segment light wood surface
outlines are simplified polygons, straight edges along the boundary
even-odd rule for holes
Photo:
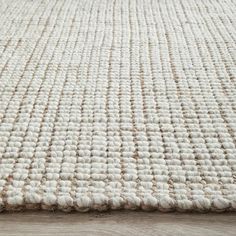
[[[143,235],[176,235],[188,235],[201,236],[205,235],[209,236],[212,235],[216,236],[221,235],[236,235],[236,213],[206,214],[192,214],[149,212],[137,212],[121,211],[102,213],[93,212],[91,213],[74,213],[50,212],[43,212],[2,213],[0,215],[0,235],[8,236],[19,235],[25,236],[32,235],[46,236],[53,235],[59,236],[64,235],[68,236],[73,235],[88,235],[95,236],[99,235],[103,236],[114,235],[136,235],[134,236]]]

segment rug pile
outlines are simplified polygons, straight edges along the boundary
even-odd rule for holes
[[[60,209],[65,211],[78,210],[136,209],[169,211],[173,210],[186,211],[225,211],[236,210],[236,6],[236,2],[231,0],[43,0],[2,0],[0,6],[0,210],[37,209]]]

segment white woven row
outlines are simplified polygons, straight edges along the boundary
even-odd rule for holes
[[[134,208],[168,210],[206,210],[219,211],[236,209],[236,9],[236,2],[232,0],[121,0],[2,0],[0,6],[0,209],[35,208],[73,210]]]

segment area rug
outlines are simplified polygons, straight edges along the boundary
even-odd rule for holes
[[[50,0],[2,0],[0,6],[0,210],[37,209],[60,209],[66,211],[76,210],[80,211],[118,209],[134,209],[170,211],[229,211],[236,210],[236,10],[236,2],[231,0]]]

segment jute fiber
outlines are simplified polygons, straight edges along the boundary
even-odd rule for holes
[[[79,211],[117,209],[136,209],[169,211],[174,210],[217,211],[236,210],[236,1],[231,0],[55,0],[1,0],[0,9],[0,210],[35,209],[60,209],[66,211],[75,210]]]

